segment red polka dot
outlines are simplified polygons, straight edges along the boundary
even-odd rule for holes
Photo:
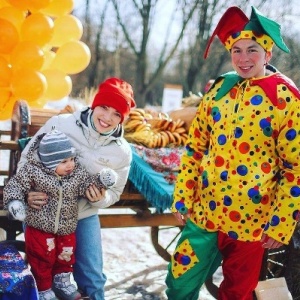
[[[261,164],[261,168],[262,172],[266,173],[264,174],[269,174],[271,171],[271,165],[269,163],[265,162]]]
[[[248,151],[249,153],[250,147],[249,143],[245,142],[241,143],[239,146],[239,150],[242,154],[246,154]]]
[[[193,189],[193,188],[195,185],[195,181],[193,180],[187,180],[186,185],[187,188],[189,189]]]
[[[254,229],[253,236],[254,237],[258,237],[260,235],[261,231],[261,229],[256,229],[255,231]]]
[[[206,223],[206,228],[210,229],[214,229],[215,227],[214,223],[213,222],[208,220]]]
[[[269,202],[269,196],[268,195],[264,195],[261,200],[261,203],[265,205],[266,204]]]
[[[194,131],[194,133],[195,137],[199,138],[200,137],[200,133],[199,129],[196,128]]]
[[[215,163],[216,167],[220,167],[223,166],[224,162],[224,158],[220,156],[217,156],[215,159]]]
[[[284,173],[286,174],[284,175],[288,181],[289,182],[293,182],[295,177],[294,178],[294,174],[290,173],[286,172],[288,173]]]
[[[234,222],[238,222],[241,218],[241,216],[239,212],[237,211],[231,211],[229,214],[230,221],[231,220]]]
[[[237,93],[237,89],[235,88],[234,88],[230,90],[230,96],[233,100],[235,98]]]
[[[278,102],[277,108],[281,110],[285,109],[286,105],[286,101],[282,98],[280,98],[279,97]]]

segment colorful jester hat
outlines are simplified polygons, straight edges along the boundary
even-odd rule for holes
[[[289,53],[290,51],[282,39],[280,31],[281,27],[278,23],[262,15],[257,9],[252,6],[252,10],[250,20],[239,7],[233,6],[228,9],[221,18],[208,42],[203,58],[207,58],[210,46],[215,36],[217,36],[224,45],[226,49],[230,51],[234,43],[241,39],[250,39],[254,40],[267,51],[271,51],[274,43],[283,51]]]

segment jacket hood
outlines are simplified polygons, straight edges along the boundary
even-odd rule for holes
[[[42,134],[37,136],[33,143],[30,147],[27,153],[27,158],[28,162],[42,168],[46,170],[50,170],[44,166],[41,161],[39,157],[38,152],[39,145],[41,140],[45,134],[45,133]]]
[[[124,130],[122,125],[118,124],[117,128],[110,134],[106,135],[102,135],[93,128],[90,121],[91,115],[94,111],[90,108],[88,107],[81,110],[74,112],[73,116],[75,117],[77,126],[81,127],[83,133],[87,139],[92,138],[100,141],[105,145],[106,145],[112,141],[116,141],[118,142],[124,135]]]

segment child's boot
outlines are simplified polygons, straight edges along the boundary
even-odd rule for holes
[[[52,289],[50,289],[43,291],[39,291],[39,300],[58,300],[58,299],[55,295]]]
[[[63,273],[59,274],[56,274],[54,277],[53,284],[52,288],[56,295],[58,297],[62,300],[79,300],[81,297],[81,295],[77,290],[76,286],[70,282],[70,277],[71,273]]]

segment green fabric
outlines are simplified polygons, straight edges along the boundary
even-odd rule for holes
[[[219,79],[224,78],[224,81],[222,85],[216,95],[215,98],[216,101],[220,100],[223,96],[227,94],[236,84],[238,82],[242,79],[236,72],[232,71],[219,76],[216,81],[217,83]]]
[[[172,271],[172,267],[176,266],[172,259],[171,263],[169,263],[168,272],[166,280],[167,288],[166,293],[169,300],[197,300],[199,296],[199,292],[206,279],[213,275],[217,269],[221,265],[222,257],[217,247],[218,233],[216,232],[209,232],[195,225],[192,221],[188,220],[183,230],[180,238],[177,244],[176,249],[187,239],[191,245],[193,250],[199,261],[193,265],[193,267],[177,278],[174,278]],[[175,266],[171,266],[173,262]]]
[[[26,137],[28,138],[23,138],[18,140],[18,144],[22,152],[23,149],[24,151],[24,149],[28,143],[31,139],[31,137]]]
[[[276,22],[262,15],[256,8],[252,6],[252,11],[249,22],[247,24],[244,29],[245,30],[250,30],[254,32],[264,33],[265,34],[269,36],[279,48],[285,52],[289,53],[290,51],[289,49],[284,42],[281,35],[280,29],[281,29],[280,25]]]

